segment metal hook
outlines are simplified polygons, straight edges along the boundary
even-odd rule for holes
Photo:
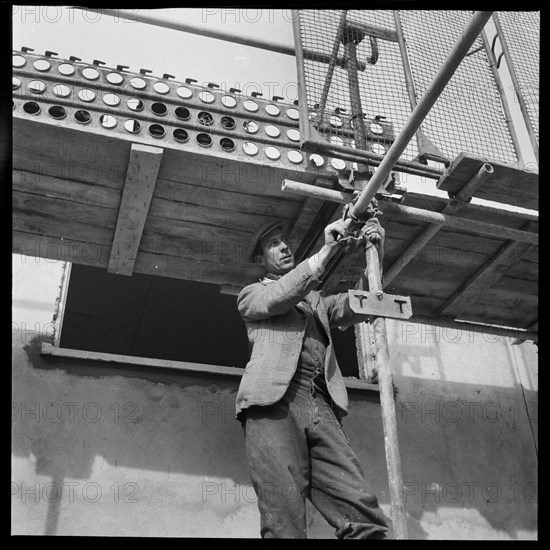
[[[372,36],[369,36],[370,45],[371,49],[371,57],[367,59],[367,63],[372,65],[376,64],[379,58],[379,50],[378,45],[377,38]]]

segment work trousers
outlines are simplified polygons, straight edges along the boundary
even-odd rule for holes
[[[337,538],[385,538],[391,523],[381,509],[365,478],[358,460],[340,423],[320,389],[323,374],[318,370],[312,373],[298,369],[284,397],[272,406],[254,406],[247,409],[244,423],[247,461],[252,483],[256,492],[261,519],[261,537],[266,538],[307,538],[306,517],[306,497],[335,529]]]

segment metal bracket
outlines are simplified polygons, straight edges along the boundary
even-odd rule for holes
[[[387,294],[380,292],[376,292],[356,290],[348,290],[350,308],[356,313],[374,316],[375,317],[384,317],[402,319],[408,319],[413,315],[410,297],[406,296]]]

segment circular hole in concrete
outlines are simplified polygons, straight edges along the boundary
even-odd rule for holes
[[[343,170],[346,168],[346,162],[341,159],[331,159],[330,163],[333,168],[338,171]]]
[[[169,85],[167,83],[160,81],[156,81],[153,85],[154,90],[158,93],[163,95],[169,93],[170,89]]]
[[[275,138],[279,137],[281,132],[280,132],[279,128],[273,125],[267,125],[265,128],[265,133],[270,137]]]
[[[269,146],[267,147],[266,147],[264,151],[266,156],[271,160],[277,160],[281,157],[280,151],[275,147]]]
[[[243,102],[243,106],[247,111],[251,112],[255,112],[258,111],[259,107],[257,103],[255,101],[251,100],[246,100]]]
[[[129,98],[127,101],[127,107],[131,110],[137,112],[141,111],[144,107],[144,103],[138,98]]]
[[[342,126],[343,124],[342,120],[339,116],[333,115],[332,114],[329,118],[329,121],[330,125],[336,128],[338,128]]]
[[[383,145],[379,143],[374,143],[372,146],[372,151],[377,154],[382,155],[384,155],[386,152],[386,147]]]
[[[101,115],[99,119],[102,126],[108,129],[111,129],[115,127],[117,123],[117,121],[112,115],[104,114],[102,115]]]
[[[158,124],[151,124],[149,127],[149,131],[150,135],[156,138],[160,138],[164,137],[165,133],[165,131],[164,127]]]
[[[129,119],[124,122],[124,129],[130,133],[134,133],[134,134],[139,132],[141,128],[139,121],[133,119]]]
[[[49,71],[51,67],[51,63],[48,60],[44,59],[38,59],[33,63],[33,67],[38,71],[43,72]]]
[[[188,141],[189,137],[188,132],[184,129],[180,128],[176,128],[173,132],[173,136],[175,140],[181,143],[184,143]]]
[[[156,102],[151,105],[151,109],[153,113],[159,116],[163,116],[167,114],[167,109],[166,105],[162,103]]]
[[[67,97],[71,94],[71,90],[67,85],[61,84],[57,84],[59,85],[54,86],[53,91],[54,94],[59,97]]]
[[[85,110],[78,110],[74,113],[74,117],[77,122],[81,124],[86,124],[90,122],[91,120],[91,116],[89,112]]]
[[[23,109],[26,113],[31,114],[37,114],[39,113],[41,109],[39,104],[31,101],[32,102],[27,102],[23,105]]]
[[[181,120],[188,120],[190,117],[190,110],[184,107],[177,107],[175,110],[175,116]]]
[[[200,124],[206,126],[210,126],[212,125],[214,121],[213,117],[210,113],[206,112],[203,111],[198,113],[197,117]]]
[[[67,113],[66,112],[65,108],[61,106],[54,105],[49,108],[48,113],[52,118],[60,120],[61,119],[65,118]]]
[[[189,88],[186,86],[181,86],[177,88],[176,92],[178,96],[184,99],[188,99],[192,97],[193,95],[193,91]]]
[[[116,106],[121,102],[120,97],[116,94],[110,93],[106,93],[102,98],[104,103],[109,106]]]
[[[321,167],[323,166],[325,162],[324,158],[320,155],[316,154],[311,154],[309,157],[309,163],[316,167]]]
[[[82,76],[88,80],[97,80],[99,77],[99,72],[95,69],[91,67],[87,67],[82,70]]]
[[[298,120],[299,118],[299,112],[298,110],[294,108],[291,108],[287,110],[286,113],[289,118],[293,120]]]
[[[72,65],[68,63],[61,63],[57,68],[58,72],[63,75],[66,76],[70,76],[74,74],[75,72],[75,67]]]
[[[123,76],[120,74],[115,72],[111,72],[106,75],[106,80],[110,83],[114,85],[120,85],[124,80]]]
[[[223,128],[231,130],[235,128],[236,124],[235,120],[231,117],[227,116],[223,116],[220,121],[221,124]]]
[[[18,68],[22,67],[27,63],[26,58],[20,55],[13,55],[12,58],[12,66]]]
[[[40,94],[44,92],[46,88],[46,86],[44,82],[37,80],[33,81],[31,81],[28,86],[30,92],[37,94]]]
[[[199,97],[200,100],[205,103],[209,104],[214,102],[215,100],[215,95],[208,91],[202,91],[204,92],[200,92]]]
[[[369,127],[371,132],[378,135],[382,134],[384,130],[382,126],[380,124],[376,123],[371,123]]]
[[[256,155],[258,152],[258,148],[254,143],[250,142],[245,142],[242,147],[243,147],[243,150],[247,155],[252,156]]]
[[[246,132],[250,134],[254,134],[258,132],[259,128],[258,124],[256,122],[249,120],[245,120],[243,123],[243,127]]]
[[[221,100],[223,105],[228,108],[234,108],[237,104],[237,102],[235,98],[231,96],[227,95],[226,95],[221,98]]]
[[[266,105],[265,109],[268,114],[272,116],[277,116],[280,114],[280,110],[278,106],[271,104],[267,104],[269,105]]]
[[[130,79],[130,83],[133,88],[141,90],[146,88],[146,81],[141,78],[137,77],[133,77],[135,78]]]
[[[233,151],[235,148],[235,144],[233,140],[229,138],[222,138],[220,141],[220,146],[224,151],[229,152]]]
[[[298,142],[300,141],[300,135],[299,131],[294,129],[291,129],[287,131],[287,136],[291,141]]]
[[[208,147],[212,145],[212,139],[210,135],[205,133],[200,133],[196,135],[196,140],[198,144],[204,147]]]
[[[93,90],[89,89],[83,89],[78,92],[78,97],[83,101],[88,102],[92,102],[96,99],[96,94]]]
[[[287,153],[287,157],[291,163],[295,164],[300,164],[303,160],[303,154],[298,151],[292,150]]]

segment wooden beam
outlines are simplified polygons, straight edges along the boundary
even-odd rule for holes
[[[484,184],[474,195],[478,198],[517,206],[528,209],[539,210],[539,179],[538,174],[529,169],[530,165],[526,165],[523,169],[519,166],[486,159],[461,152],[454,160],[436,184],[438,189],[456,193],[472,175],[476,173],[484,163],[490,162],[493,167],[494,171]]]
[[[523,254],[534,248],[536,246],[514,241],[510,241],[504,245],[483,265],[449,297],[436,313],[436,315],[441,316],[448,315],[451,309],[454,315],[458,315],[464,312],[467,308],[469,303],[475,300],[479,293],[488,288],[492,287],[503,275],[503,268],[509,262],[514,262],[519,260]]]
[[[153,195],[163,153],[163,149],[140,144],[132,143],[128,167],[109,261],[108,272],[125,275],[132,275],[143,230]]]

